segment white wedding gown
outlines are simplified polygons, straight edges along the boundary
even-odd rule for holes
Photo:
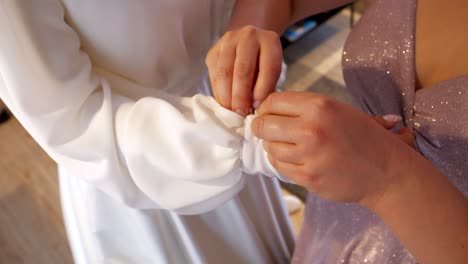
[[[295,239],[282,201],[277,180],[259,175],[282,178],[269,163],[259,140],[252,136],[250,129],[251,116],[245,119],[223,108],[211,98],[198,93],[209,93],[204,57],[229,20],[233,2],[210,0],[0,0],[0,96],[32,136],[59,165],[63,212],[75,263],[289,263]]]

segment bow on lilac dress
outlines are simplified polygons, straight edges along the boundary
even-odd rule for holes
[[[443,174],[447,176],[456,187],[468,197],[468,119],[466,114],[468,110],[468,75],[443,81],[423,89],[416,90],[415,55],[415,28],[417,0],[377,0],[365,13],[347,40],[343,54],[343,67],[346,84],[359,107],[371,115],[398,114],[403,115],[405,125],[412,129],[417,150],[436,165]],[[305,222],[292,263],[416,263],[415,259],[400,243],[389,228],[371,211],[356,204],[346,204],[327,201],[310,193],[307,203]]]

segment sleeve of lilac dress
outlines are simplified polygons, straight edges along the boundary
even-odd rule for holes
[[[146,96],[149,89],[94,65],[87,54],[80,49],[80,38],[64,20],[64,10],[59,0],[35,1],[18,1],[0,0],[0,95],[32,136],[59,165],[82,172],[81,176],[114,198],[134,207],[143,208],[164,208],[187,214],[202,213],[217,207],[235,195],[243,186],[243,173],[253,174],[260,173],[270,176],[281,177],[268,161],[260,141],[249,132],[252,115],[245,119],[221,107],[213,98],[199,95],[189,98],[171,96],[152,89],[152,96]],[[144,91],[145,96],[138,96],[140,91]],[[127,94],[130,89],[134,94]]]

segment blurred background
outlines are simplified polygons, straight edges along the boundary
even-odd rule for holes
[[[10,264],[23,263],[72,263],[71,256],[62,219],[59,196],[56,165],[34,141],[0,101],[0,263]],[[309,91],[327,94],[346,102],[350,102],[350,97],[345,88],[341,70],[341,57],[343,45],[352,26],[372,0],[364,0],[326,13],[311,17],[292,26],[283,34],[284,59],[288,67],[284,90]],[[283,192],[295,195],[304,201],[307,193],[300,187],[292,185],[283,185]],[[304,213],[303,204],[300,209],[290,214],[296,233],[300,230]]]

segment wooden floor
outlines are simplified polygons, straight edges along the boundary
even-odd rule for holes
[[[46,155],[21,126],[16,119],[13,118],[5,124],[0,125],[0,264],[32,263],[39,264],[72,263],[71,257],[61,216],[56,169],[54,162]],[[327,93],[345,101],[350,98],[345,91],[341,75],[340,60],[341,48],[348,32],[349,14],[347,10],[314,32],[297,44],[291,46],[285,52],[285,60],[289,64],[288,75],[285,86],[288,90],[306,90]],[[291,216],[294,227],[297,233],[302,225],[303,208],[297,213]]]
[[[11,119],[6,124],[0,125],[0,263],[10,264],[23,263],[42,263],[46,264],[61,263],[72,263],[71,257],[62,220],[55,164],[33,140],[15,119]]]

